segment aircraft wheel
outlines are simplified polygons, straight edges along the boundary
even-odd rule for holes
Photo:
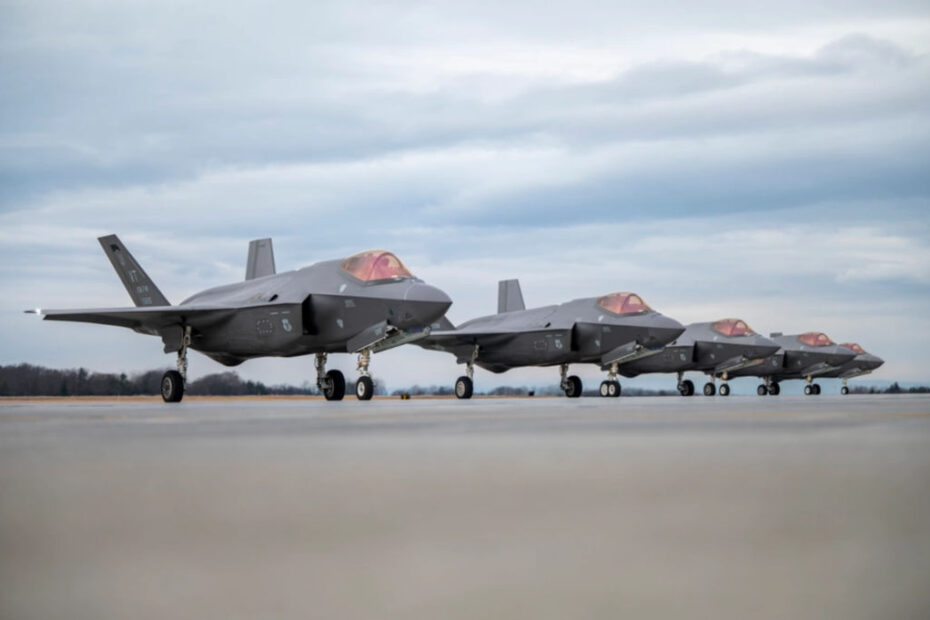
[[[600,395],[603,397],[610,397],[610,386],[609,388],[611,382],[604,380],[600,385]]]
[[[777,396],[780,392],[780,387],[778,383],[771,383],[768,390],[770,395],[775,396]]]
[[[161,394],[164,402],[181,402],[184,392],[184,382],[180,373],[174,370],[170,370],[163,375],[161,383]]]
[[[454,388],[456,397],[459,399],[471,399],[473,392],[473,380],[467,376],[461,376],[456,381]]]
[[[757,394],[760,396],[764,396],[768,394],[768,389],[764,384],[760,384],[757,388]]]
[[[567,378],[567,386],[564,391],[567,397],[572,398],[580,397],[582,392],[582,380],[577,376],[572,375]]]
[[[370,376],[360,376],[355,386],[355,390],[358,400],[363,401],[371,400],[373,393],[373,381]]]
[[[814,395],[820,395],[821,391],[821,388],[819,384],[813,384],[812,386]]]
[[[848,395],[849,393],[849,389],[847,386],[843,386],[841,389],[841,394],[844,395]]]
[[[621,394],[621,384],[617,381],[611,381],[608,390],[610,397],[619,397]]]
[[[727,383],[722,383],[719,389],[719,395],[722,396],[728,396],[730,393],[730,389]]]
[[[709,382],[704,385],[703,390],[704,396],[714,396],[716,392],[715,384]]]
[[[804,386],[804,394],[808,396],[809,396],[815,393],[811,384],[809,384]]]
[[[679,391],[682,396],[692,396],[694,393],[694,383],[690,380],[683,380],[679,386]]]
[[[327,380],[328,387],[323,390],[323,395],[327,401],[338,401],[342,400],[345,394],[345,381],[344,376],[340,370],[329,370],[325,376]]]

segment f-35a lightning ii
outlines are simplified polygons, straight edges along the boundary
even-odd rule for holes
[[[560,366],[560,387],[568,397],[579,397],[583,391],[580,377],[568,375],[569,363],[596,363],[609,373],[600,387],[601,396],[619,396],[621,388],[616,378],[619,366],[623,362],[654,354],[685,331],[679,322],[653,311],[637,294],[626,292],[609,294],[602,297],[578,299],[557,305],[526,310],[518,280],[499,282],[498,314],[473,319],[456,328],[446,319],[434,325],[432,333],[415,343],[423,348],[449,352],[455,355],[458,363],[466,363],[466,374],[455,382],[455,395],[461,399],[470,398],[473,392],[473,374],[475,365],[496,373],[523,366]]]
[[[177,352],[177,370],[165,372],[161,384],[162,398],[168,403],[182,400],[188,365],[187,350],[194,349],[225,365],[234,366],[252,358],[269,356],[286,357],[314,354],[318,386],[327,400],[341,400],[345,392],[345,378],[339,370],[325,371],[328,353],[357,353],[360,377],[356,384],[356,396],[361,400],[370,400],[374,387],[369,372],[370,354],[427,337],[430,324],[443,316],[452,303],[446,293],[417,279],[394,254],[380,250],[366,251],[341,260],[324,261],[293,271],[276,274],[271,239],[255,240],[250,244],[245,281],[208,289],[172,306],[117,237],[112,235],[98,240],[137,307],[69,310],[32,310],[47,320],[88,322],[125,327],[162,338],[165,353]]]
[[[852,360],[829,372],[825,373],[819,376],[826,378],[838,378],[842,379],[841,394],[845,395],[849,394],[849,389],[847,385],[848,380],[857,377],[870,373],[884,364],[884,360],[878,356],[868,353],[857,343],[841,343],[839,346],[853,351],[857,356]]]
[[[693,381],[683,379],[684,372],[695,370],[704,372],[712,378],[703,388],[703,394],[711,396],[717,392],[715,381],[718,377],[723,381],[719,388],[719,395],[729,396],[730,390],[727,380],[735,371],[760,365],[765,358],[775,353],[780,348],[777,343],[756,333],[742,319],[730,318],[712,322],[694,323],[687,326],[683,334],[657,354],[620,365],[620,373],[630,378],[643,373],[677,373],[679,394],[690,397],[694,392]]]
[[[771,333],[771,338],[781,347],[776,353],[766,358],[761,364],[732,372],[730,376],[761,376],[764,382],[757,387],[758,395],[778,395],[780,391],[779,382],[786,379],[804,379],[807,383],[804,388],[805,395],[816,395],[821,393],[820,385],[813,382],[815,378],[826,376],[836,371],[855,358],[857,353],[835,343],[823,332],[807,332],[802,334],[786,335],[779,333]]]

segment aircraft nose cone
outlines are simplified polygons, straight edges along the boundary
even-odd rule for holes
[[[872,369],[876,369],[884,364],[884,360],[878,356],[867,353],[861,356],[864,362]]]
[[[649,347],[663,346],[679,337],[685,330],[684,326],[677,321],[669,317],[657,313],[650,317],[647,329],[647,340],[641,344]]]
[[[761,335],[756,335],[752,337],[753,352],[749,357],[758,358],[763,358],[774,354],[780,348],[778,344],[772,340]]]
[[[407,292],[405,296],[405,302],[409,307],[413,320],[411,326],[426,326],[440,319],[446,312],[452,304],[452,300],[445,292],[438,288],[424,283],[414,283]]]
[[[844,347],[837,345],[833,345],[828,352],[830,357],[828,364],[829,363],[833,365],[841,365],[855,358],[856,353]]]

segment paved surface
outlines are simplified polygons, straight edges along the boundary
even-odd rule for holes
[[[430,400],[326,403],[319,401],[187,401],[176,407],[152,402],[0,402],[0,619],[197,618],[579,618],[583,617],[792,618],[930,618],[930,398],[904,396],[783,397],[568,399]]]

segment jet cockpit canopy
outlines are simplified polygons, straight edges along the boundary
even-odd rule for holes
[[[728,318],[716,321],[711,325],[712,329],[725,336],[733,337],[740,336],[755,335],[755,332],[748,325],[745,321],[735,318]]]
[[[413,275],[397,256],[390,252],[382,250],[368,250],[348,257],[342,263],[342,269],[354,277],[365,282],[370,282],[414,277]]]
[[[825,334],[820,332],[808,332],[798,336],[798,340],[802,343],[810,346],[819,347],[832,345],[836,344]]]
[[[597,305],[614,314],[623,315],[637,314],[647,312],[653,310],[637,294],[630,292],[617,292],[598,298]]]

